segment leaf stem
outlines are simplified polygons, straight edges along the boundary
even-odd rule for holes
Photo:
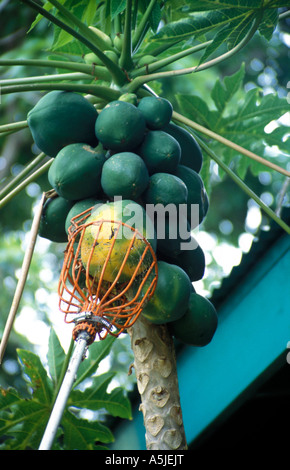
[[[9,202],[17,195],[30,183],[46,172],[53,160],[53,158],[51,158],[37,170],[32,174],[29,176],[21,183],[14,189],[2,199],[0,201],[0,209],[6,205]]]
[[[290,16],[290,10],[288,10],[286,11],[281,13],[278,18],[280,20],[286,18]]]
[[[105,67],[101,66],[90,65],[82,63],[73,62],[65,61],[52,60],[30,59],[0,59],[0,66],[23,66],[44,67],[62,69],[66,70],[70,70],[90,75],[90,76],[108,81],[111,81],[111,76],[109,72]]]
[[[290,176],[290,172],[271,162],[263,158],[233,142],[212,131],[201,125],[189,119],[174,111],[173,114],[173,119],[182,122],[190,127],[215,140],[258,162],[286,176]]]
[[[80,34],[78,39],[88,46],[97,56],[101,60],[105,66],[110,72],[116,84],[120,85],[124,84],[127,80],[125,75],[118,65],[116,64],[100,50],[100,46],[102,48],[108,49],[107,44],[103,42],[99,36],[98,36],[87,26],[73,14],[69,10],[56,0],[48,0],[51,4],[55,6],[67,20],[73,23],[79,30],[81,34]]]
[[[151,0],[135,32],[133,36],[132,43],[132,49],[134,50],[138,44],[145,28],[154,7],[156,3],[156,0]]]
[[[16,122],[3,125],[0,126],[0,134],[5,132],[15,132],[23,129],[28,127],[27,121],[18,121],[20,122]],[[1,86],[1,82],[0,80],[0,84]]]
[[[154,72],[168,65],[189,55],[199,51],[207,47],[212,41],[207,41],[207,42],[197,45],[163,59],[158,60],[141,68],[134,70],[131,74],[131,79],[141,75],[145,73],[149,74]]]
[[[86,74],[77,72],[73,73],[54,74],[50,75],[34,76],[22,78],[10,79],[0,80],[0,86],[5,86],[21,84],[34,83],[50,82],[68,80],[72,81],[76,80],[92,80],[92,78]]]
[[[290,234],[290,228],[283,220],[278,217],[276,213],[265,204],[227,165],[209,148],[201,138],[196,135],[194,136],[199,144],[205,151],[225,172],[247,195],[255,201],[264,212],[282,228],[286,231],[286,233]],[[192,122],[186,118],[182,116],[182,120],[180,121],[192,128],[197,129],[191,125]]]
[[[234,181],[246,194],[256,202],[263,211],[283,229],[286,233],[290,234],[290,227],[271,209],[265,204],[263,202],[243,181],[223,162],[220,159],[217,155],[212,152],[206,144],[197,136],[195,136],[198,142],[201,146],[208,154]]]
[[[108,101],[111,101],[118,98],[121,93],[117,90],[111,88],[98,85],[89,84],[67,83],[29,83],[21,85],[15,85],[2,87],[1,92],[2,95],[19,92],[40,91],[60,90],[77,92],[90,94],[104,99]]]
[[[28,164],[25,167],[22,171],[18,174],[7,184],[1,189],[0,194],[0,198],[2,198],[8,194],[13,187],[33,170],[34,170],[37,165],[47,156],[42,152],[36,157]]]
[[[88,47],[91,51],[95,53],[105,66],[110,72],[115,83],[120,86],[126,82],[127,80],[126,76],[119,66],[106,56],[99,48],[95,46],[96,36],[90,29],[64,7],[55,0],[50,1],[61,13],[80,29],[82,33],[80,33],[56,17],[32,0],[20,0],[40,13],[44,17],[46,18],[54,24],[67,32]]]
[[[119,62],[121,67],[127,70],[131,68],[132,68],[133,64],[132,59],[132,48],[131,27],[132,5],[132,0],[127,0],[126,5],[125,18],[124,35],[121,54],[120,58],[120,62]]]
[[[0,80],[0,86],[4,86],[22,84],[33,83],[52,82],[59,81],[59,82],[67,80],[72,81],[85,80],[89,80],[91,81],[95,78],[90,75],[84,73],[78,72],[74,72],[72,73],[63,73],[47,75],[35,76],[26,77],[22,78]],[[107,73],[109,72],[105,69]],[[108,78],[108,75],[105,77]]]
[[[290,176],[290,172],[271,162],[250,151],[231,141],[222,136],[191,120],[174,111],[173,114],[173,119],[182,122],[190,127],[213,139],[223,144],[252,159],[272,169],[273,170],[277,171],[283,175]]]
[[[261,17],[262,13],[256,18],[251,28],[247,34],[235,47],[223,54],[200,65],[192,67],[175,70],[154,73],[147,75],[140,76],[134,79],[127,88],[129,92],[135,92],[139,87],[148,82],[165,78],[172,77],[189,74],[204,70],[214,66],[233,56],[236,53],[242,49],[249,41],[255,33],[260,22]]]

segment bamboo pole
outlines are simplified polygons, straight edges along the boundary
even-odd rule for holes
[[[2,338],[0,345],[0,365],[2,362],[10,334],[23,292],[29,269],[35,246],[38,230],[39,225],[41,217],[43,206],[46,199],[46,195],[47,194],[43,193],[41,200],[38,206],[33,219],[30,235],[30,239],[24,256],[21,272],[12,303],[11,307],[5,326]]]

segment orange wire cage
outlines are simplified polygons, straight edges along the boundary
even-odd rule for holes
[[[72,336],[75,340],[81,331],[86,331],[90,337],[90,342],[94,341],[97,335],[102,340],[109,334],[116,336],[134,324],[146,303],[152,296],[155,290],[158,276],[157,263],[155,252],[145,237],[136,229],[121,221],[99,219],[101,220],[87,222],[87,218],[91,215],[92,207],[72,219],[68,234],[68,240],[58,286],[59,302],[59,308],[65,315],[65,323],[75,323]],[[131,268],[130,275],[124,280],[123,274],[130,259],[130,255],[135,248],[138,239],[139,254],[137,263]],[[86,264],[82,258],[82,247],[87,241],[85,237],[86,229],[94,224],[94,239],[90,241],[90,245],[86,257]],[[99,244],[106,247],[105,256],[96,273],[93,268],[97,258],[95,251]],[[113,251],[118,253],[118,264],[114,266],[115,270],[114,278],[108,281],[105,274],[108,267],[112,265]],[[122,253],[118,249],[117,239],[122,239],[122,231],[125,227],[130,235]],[[103,240],[103,228],[111,229],[110,239]]]

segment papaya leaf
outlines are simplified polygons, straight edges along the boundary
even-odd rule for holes
[[[209,108],[208,104],[200,97],[195,95],[180,95],[182,94],[176,96],[179,106],[183,114],[187,117],[210,129],[214,129],[216,120],[220,118],[220,113],[217,111]]]
[[[289,111],[289,105],[286,98],[282,98],[275,94],[262,95],[258,88],[251,89],[240,100],[240,95],[244,74],[244,64],[240,69],[234,74],[225,78],[223,82],[217,80],[211,92],[212,106],[209,100],[206,104],[200,97],[192,95],[178,95],[177,100],[182,113],[187,117],[232,142],[259,155],[264,157],[266,146],[276,146],[282,155],[290,155],[290,128],[277,123],[278,119]],[[238,154],[236,150],[212,138],[211,143],[212,148],[226,164],[234,161],[238,175],[243,179],[249,167],[255,176],[264,169],[261,163],[252,160],[243,155]],[[265,128],[271,121],[276,121],[276,128],[270,132],[265,132]]]
[[[0,434],[3,438],[3,443],[0,447],[6,450],[18,450],[37,449],[46,427],[53,407],[53,393],[60,380],[63,364],[65,360],[65,354],[55,333],[52,328],[49,339],[48,366],[51,379],[47,374],[38,356],[29,351],[18,350],[19,361],[28,384],[27,393],[24,399],[15,389],[11,388],[6,390],[0,387]],[[130,403],[122,389],[116,388],[111,393],[107,393],[107,388],[115,374],[111,372],[91,379],[91,385],[86,387],[84,392],[77,390],[71,392],[57,435],[56,441],[53,448],[66,450],[79,449],[103,449],[102,445],[94,446],[96,441],[105,443],[112,442],[113,436],[110,430],[102,424],[96,421],[86,421],[81,414],[72,414],[68,407],[79,408],[79,412],[92,406],[91,410],[105,409],[107,413],[120,417],[131,418],[131,410]],[[83,361],[81,373],[79,375],[79,383],[90,376],[97,368],[100,362],[109,352],[115,338],[110,336],[107,340],[94,343],[89,348],[91,352],[87,360]]]
[[[231,10],[225,10],[210,12],[207,14],[200,14],[173,22],[161,28],[157,34],[152,39],[160,41],[182,40],[200,36],[218,27],[225,27],[231,22],[237,22],[239,19],[242,20],[244,16],[244,12],[240,10],[235,9]]]
[[[24,373],[28,379],[29,384],[33,390],[33,395],[34,399],[38,401],[44,405],[50,405],[52,398],[52,385],[42,364],[38,356],[30,351],[22,350],[18,350],[18,355],[20,362],[23,367]]]
[[[211,33],[212,40],[206,49],[198,64],[204,63],[209,56],[223,45],[226,44],[228,51],[238,45],[248,34],[255,20],[260,23],[258,27],[259,32],[269,41],[278,22],[278,9],[270,2],[265,6],[261,0],[250,1],[248,0],[229,0],[200,2],[193,0],[187,0],[187,6],[186,11],[195,12],[194,14],[170,23],[161,28],[152,40],[167,41],[180,41],[192,38],[200,38],[207,33]]]
[[[227,105],[241,86],[245,75],[245,64],[243,63],[238,71],[231,75],[225,77],[223,83],[219,80],[216,81],[211,93],[211,97],[218,111],[222,113],[227,109]]]
[[[49,416],[50,409],[32,399],[30,400],[22,400],[15,406],[11,406],[10,411],[12,415],[4,428],[0,428],[0,432],[4,433],[8,439],[7,446],[12,450],[18,450],[35,449],[39,446],[40,439],[45,429]]]
[[[149,19],[150,26],[153,32],[156,32],[159,26],[161,19],[161,12],[159,4],[156,2],[154,6],[150,16]]]
[[[263,36],[265,37],[265,39],[269,41],[272,37],[275,28],[276,28],[278,21],[279,16],[278,15],[278,9],[272,9],[270,10],[266,10],[264,13],[263,19],[258,29],[259,33]],[[289,2],[288,5],[289,7]]]
[[[126,0],[111,0],[111,19],[113,20],[116,16],[124,11],[126,7]]]
[[[91,345],[88,352],[88,356],[85,361],[82,362],[80,366],[78,371],[77,378],[74,385],[75,387],[78,385],[88,377],[90,377],[97,369],[99,365],[101,360],[105,358],[109,353],[114,342],[116,338],[112,336],[108,336],[105,341],[101,341],[95,342]]]
[[[262,3],[261,0],[204,0],[201,2],[198,0],[186,0],[186,4],[190,12],[191,11],[202,11],[217,10],[229,8],[238,8],[247,9],[260,8]]]
[[[59,379],[61,375],[63,364],[65,360],[65,353],[54,330],[55,329],[51,329],[49,339],[49,346],[47,356],[49,370],[50,376],[55,386],[58,384]]]
[[[37,14],[36,18],[35,19],[32,23],[28,31],[29,34],[35,27],[43,18],[44,17],[40,14]],[[46,11],[50,11],[53,7],[52,5],[47,2],[43,5],[43,7]]]
[[[82,21],[88,25],[89,26],[93,24],[96,14],[96,0],[88,0],[86,3],[82,2],[83,7],[85,4],[85,9],[83,12],[82,17]]]
[[[75,450],[91,450],[96,449],[95,442],[99,442],[108,443],[113,442],[114,438],[109,428],[98,422],[94,421],[88,421],[84,419],[76,418],[71,412],[65,412],[63,417],[62,424],[64,431],[63,440],[64,438],[64,445],[66,449]]]
[[[98,410],[104,408],[113,416],[130,419],[131,417],[131,406],[129,400],[125,397],[122,388],[115,388],[111,393],[107,393],[107,388],[115,374],[111,372],[108,372],[96,377],[92,377],[92,384],[83,391],[78,390],[74,390],[71,394],[68,405],[80,408],[86,408],[92,410]]]
[[[34,399],[23,399],[14,388],[10,388],[6,390],[0,388],[0,435],[5,437],[5,449],[24,450],[28,448],[37,448],[41,436],[44,430],[49,417],[50,410],[48,406]]]
[[[268,9],[274,9],[282,7],[289,7],[289,2],[286,0],[271,0],[267,2],[263,2],[262,0],[204,0],[201,2],[198,0],[186,0],[182,3],[184,7],[186,5],[187,10],[192,12],[217,10],[231,8],[238,8],[246,10],[253,9],[267,8]]]
[[[4,388],[0,387],[0,412],[2,412],[6,409],[13,405],[18,403],[21,399],[18,393],[15,389],[11,388],[10,388],[6,390]],[[1,417],[0,419],[0,424],[1,422]]]

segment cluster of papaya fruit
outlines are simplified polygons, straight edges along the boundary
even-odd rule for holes
[[[208,199],[200,173],[202,165],[202,152],[194,137],[186,130],[172,122],[172,105],[167,99],[147,96],[138,100],[136,96],[127,94],[112,102],[99,111],[83,96],[74,92],[52,91],[41,98],[28,115],[28,124],[37,147],[48,155],[54,157],[48,172],[48,181],[58,196],[48,199],[44,207],[39,232],[41,236],[56,242],[66,242],[71,219],[93,206],[89,220],[111,219],[125,222],[134,220],[135,226],[149,242],[156,253],[158,264],[158,279],[154,295],[143,308],[142,313],[150,322],[158,324],[167,323],[173,335],[187,344],[203,346],[211,341],[217,326],[217,314],[211,302],[196,292],[192,283],[203,278],[205,266],[205,255],[190,232],[205,218],[208,208]],[[110,265],[106,269],[106,281],[111,282],[127,245],[120,239]],[[90,265],[90,274],[96,277],[104,260],[105,253],[103,244],[98,244]],[[87,227],[81,251],[82,261],[85,268],[94,235],[94,230],[92,225]],[[136,252],[131,254],[120,281],[128,280],[141,252],[136,244]],[[132,219],[132,210],[138,215]],[[131,295],[135,295],[133,283]],[[149,207],[152,212],[148,218]]]

